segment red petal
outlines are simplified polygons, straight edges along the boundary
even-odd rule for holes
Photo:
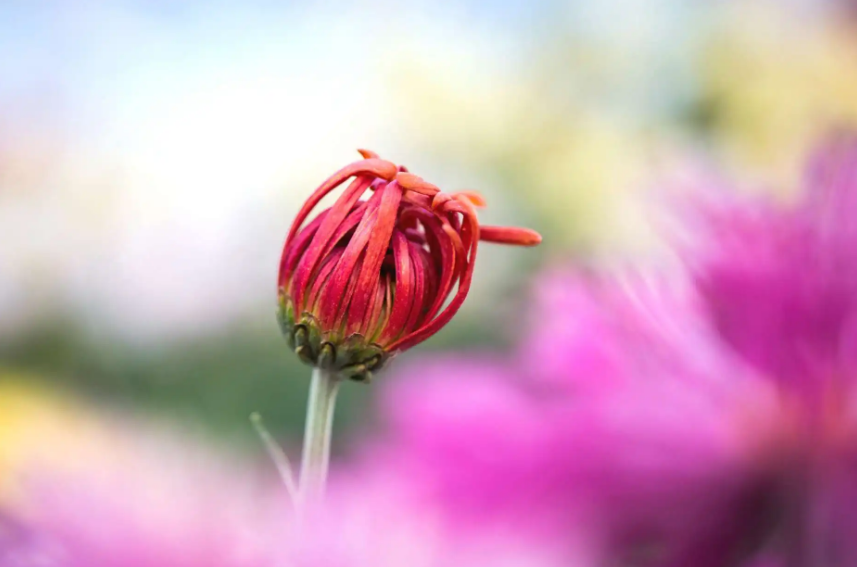
[[[471,284],[478,246],[478,238],[473,238],[463,273],[459,282],[458,289],[450,304],[437,316],[412,333],[400,339],[388,347],[390,351],[404,350],[429,338],[447,324],[458,311],[466,298]],[[475,235],[479,233],[479,226],[475,215],[467,215],[469,230]]]
[[[312,222],[299,232],[296,238],[292,241],[291,246],[285,246],[282,253],[278,281],[278,286],[283,286],[293,273],[299,260],[305,252],[312,238],[315,234],[319,226],[328,213],[329,208],[319,214]]]
[[[440,189],[436,186],[424,180],[418,176],[407,172],[401,172],[397,174],[396,179],[402,188],[408,191],[412,191],[416,193],[425,195],[432,196],[440,192]]]
[[[392,294],[392,283],[388,274],[380,279],[373,303],[372,307],[367,310],[367,315],[364,323],[365,335],[368,341],[373,342],[377,342],[379,335],[387,328],[391,312]]]
[[[431,211],[431,197],[410,191],[405,193],[403,197],[403,201],[420,207]]]
[[[440,310],[454,284],[456,273],[456,253],[454,244],[445,231],[439,219],[431,215],[427,219],[423,219],[427,239],[435,264],[435,270],[439,277],[439,283],[432,302],[426,314],[426,318],[430,319]]]
[[[413,263],[409,253],[409,242],[402,232],[395,230],[392,239],[393,257],[395,265],[396,281],[394,300],[388,323],[381,338],[382,342],[402,334],[410,313],[414,297],[414,272]]]
[[[487,206],[487,204],[483,196],[477,192],[473,191],[460,191],[453,194],[457,198],[463,198],[467,199],[469,203],[473,205],[474,207],[483,208]]]
[[[378,219],[378,210],[383,192],[376,192],[369,200],[363,210],[363,215],[337,264],[330,282],[321,299],[319,316],[323,324],[329,328],[340,327],[353,293],[357,278],[352,276],[359,259],[362,257]]]
[[[429,208],[428,210],[415,207],[406,207],[400,215],[400,222],[413,218],[418,220],[423,226],[425,239],[434,262],[435,268],[438,273],[442,272],[442,268],[446,261],[445,254],[452,254],[452,248],[448,244],[448,240],[443,232],[440,220]]]
[[[542,238],[540,234],[530,229],[514,227],[502,227],[481,225],[480,228],[480,240],[496,243],[524,246],[535,246],[542,242]]]
[[[409,241],[422,245],[426,245],[426,239],[425,235],[421,230],[417,228],[407,229],[403,230],[403,233]]]
[[[338,261],[345,249],[335,249],[332,253],[325,257],[316,277],[313,281],[311,289],[306,299],[307,310],[313,313],[318,313],[317,304],[322,291],[326,286],[332,273],[335,268]]]
[[[358,149],[357,151],[366,159],[380,158],[379,157],[379,155],[375,152],[371,150],[363,149]]]
[[[433,211],[437,214],[442,214],[443,209],[444,205],[453,199],[449,194],[443,193],[437,193],[433,198],[431,203],[431,207]]]
[[[350,177],[359,175],[372,178],[376,177],[391,179],[397,174],[397,167],[390,162],[375,158],[355,162],[344,167],[331,176],[320,186],[316,190],[303,205],[291,227],[286,243],[286,247],[295,236],[306,218],[324,196]]]
[[[312,275],[315,271],[324,253],[332,247],[331,240],[339,227],[373,179],[361,176],[355,179],[342,194],[330,209],[328,214],[319,228],[314,239],[301,259],[295,272],[294,284],[295,290],[295,301],[297,305],[304,306],[302,294]]]
[[[377,222],[371,231],[356,289],[349,307],[348,319],[352,321],[362,321],[366,310],[370,293],[374,290],[380,277],[380,270],[384,257],[391,242],[392,233],[397,221],[398,208],[401,200],[402,191],[397,182],[393,181],[375,195],[382,195],[377,215]],[[354,239],[362,228],[358,227]]]
[[[428,252],[416,245],[410,242],[411,256],[414,267],[413,303],[405,326],[406,334],[417,328],[422,321],[426,312],[434,298],[433,291],[436,285],[436,274]]]
[[[345,333],[346,337],[356,332],[362,334],[367,340],[371,341],[373,333],[378,326],[379,321],[382,317],[382,313],[384,305],[385,293],[384,286],[385,282],[383,277],[373,291],[369,295],[369,300],[368,305],[364,319],[360,321],[354,321],[348,320]]]
[[[349,232],[353,231],[362,219],[365,214],[367,203],[366,201],[359,201],[341,224],[337,228],[332,237],[325,248],[321,253],[322,257],[326,256]]]

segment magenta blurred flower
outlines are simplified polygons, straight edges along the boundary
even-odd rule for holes
[[[281,543],[288,530],[287,500],[283,489],[274,480],[213,451],[191,438],[172,432],[169,438],[146,427],[105,419],[102,430],[83,430],[78,435],[92,437],[98,450],[62,465],[47,465],[40,457],[5,472],[19,485],[20,500],[0,507],[0,564],[4,567],[272,567],[283,564],[284,552]]]
[[[392,439],[391,457],[403,476],[417,479],[429,500],[444,501],[465,524],[481,523],[528,534],[536,541],[562,542],[573,556],[586,558],[585,566],[623,561],[659,564],[706,552],[714,565],[719,565],[712,551],[721,547],[729,553],[752,537],[751,528],[768,509],[769,479],[780,458],[776,447],[760,450],[776,420],[772,390],[724,352],[704,357],[716,348],[689,305],[657,293],[635,302],[611,281],[559,272],[542,280],[539,293],[548,310],[536,309],[538,324],[522,347],[517,366],[506,361],[468,358],[416,363],[401,370],[410,380],[397,382],[386,400]],[[545,350],[540,357],[532,357],[537,345]]]
[[[289,550],[287,565],[293,567],[563,567],[570,565],[587,565],[562,550],[557,542],[536,541],[519,531],[504,530],[482,522],[468,522],[438,501],[427,497],[420,477],[403,477],[401,469],[388,467],[389,462],[369,462],[366,468],[350,467],[334,480],[325,508],[298,532],[292,533],[283,545]]]
[[[437,504],[424,499],[417,485],[374,462],[369,469],[348,468],[333,486],[327,506],[298,521],[289,505],[287,489],[274,481],[273,464],[264,463],[267,474],[252,466],[236,463],[235,455],[219,454],[196,439],[171,431],[169,439],[147,427],[93,417],[100,426],[75,433],[95,438],[92,450],[78,461],[48,467],[40,458],[4,472],[3,481],[14,480],[19,484],[21,500],[0,502],[0,567],[403,567],[564,567],[567,556],[552,546],[533,546],[531,540],[514,533],[502,533],[460,524]]]
[[[782,471],[784,509],[776,532],[780,539],[779,544],[794,565],[857,565],[857,429],[857,226],[851,217],[857,210],[857,134],[842,132],[832,136],[816,151],[809,163],[802,200],[794,207],[782,208],[760,205],[746,212],[729,206],[703,217],[705,230],[716,243],[708,247],[713,253],[694,257],[690,266],[719,338],[778,387],[783,425],[791,427],[789,470]]]
[[[561,541],[593,564],[676,565],[857,565],[857,398],[854,379],[857,346],[857,225],[848,218],[857,208],[857,136],[839,134],[822,147],[811,162],[803,199],[789,207],[750,199],[704,204],[690,222],[700,246],[682,250],[689,269],[685,276],[624,279],[557,271],[538,282],[532,327],[514,360],[459,358],[403,368],[410,380],[397,383],[386,399],[393,437],[387,449],[399,466],[462,517],[516,528],[546,541]]]
[[[857,227],[851,217],[857,209],[857,138],[841,134],[820,148],[809,163],[803,200],[793,208],[777,207],[769,203],[757,203],[752,208],[736,206],[709,207],[700,218],[699,229],[711,239],[705,250],[690,257],[691,267],[719,335],[745,358],[768,376],[813,402],[842,377],[834,374],[850,373],[857,359],[857,258]]]

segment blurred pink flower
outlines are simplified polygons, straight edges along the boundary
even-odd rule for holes
[[[541,281],[540,292],[566,290],[569,308],[537,309],[538,321],[516,361],[463,357],[445,361],[415,362],[389,392],[386,403],[391,438],[390,457],[403,477],[416,479],[429,501],[446,502],[452,516],[467,524],[495,525],[507,532],[528,534],[534,541],[559,542],[575,557],[586,557],[585,565],[611,564],[616,561],[663,561],[705,554],[712,562],[694,565],[722,565],[721,549],[731,555],[768,510],[769,479],[779,454],[759,455],[777,416],[771,389],[725,352],[707,362],[705,351],[717,349],[702,328],[693,338],[695,313],[673,303],[673,320],[659,321],[655,312],[668,297],[654,295],[636,304],[609,281],[558,272]],[[545,350],[540,357],[531,357],[536,343]],[[565,329],[555,323],[568,316]]]
[[[298,524],[289,505],[286,488],[274,482],[273,465],[266,462],[267,475],[249,464],[236,464],[236,455],[220,454],[194,438],[171,431],[168,439],[142,424],[117,423],[93,416],[97,431],[85,430],[78,433],[98,437],[94,450],[79,462],[47,466],[40,459],[12,471],[22,487],[22,502],[0,504],[0,567],[369,567],[563,567],[568,554],[559,554],[554,546],[535,546],[528,538],[460,524],[440,506],[423,498],[418,486],[377,462],[366,469],[348,468],[331,489],[328,507]]]
[[[102,427],[80,430],[77,435],[93,437],[96,450],[60,466],[37,459],[23,463],[10,472],[20,484],[21,501],[0,509],[0,564],[4,567],[274,567],[283,556],[280,546],[288,517],[285,492],[270,475],[260,475],[253,467],[241,465],[189,436],[172,432],[167,436],[141,424],[112,420],[92,417]]]
[[[324,509],[305,523],[303,531],[292,533],[286,546],[290,552],[285,566],[296,567],[559,567],[588,564],[563,551],[558,542],[536,540],[517,530],[513,531],[483,522],[470,522],[439,501],[428,497],[423,487],[424,477],[404,477],[400,468],[390,466],[390,461],[373,461],[364,468],[358,466],[340,470],[341,475],[335,477]]]
[[[710,207],[699,217],[698,229],[710,239],[703,253],[689,256],[690,266],[718,333],[728,344],[770,378],[815,400],[830,384],[831,374],[849,371],[856,361],[855,329],[857,310],[857,226],[851,217],[857,209],[857,137],[840,134],[818,149],[808,167],[803,197],[796,207],[778,207],[771,203],[757,202],[752,208],[732,203],[719,207]]]
[[[478,361],[471,357],[416,362],[400,371],[408,380],[396,380],[385,401],[390,423],[389,458],[459,516],[562,543],[594,564],[685,565],[785,564],[790,565],[856,565],[857,553],[857,401],[853,380],[857,351],[857,226],[848,216],[857,211],[857,136],[837,135],[811,159],[804,198],[790,207],[747,198],[703,204],[689,221],[701,246],[682,250],[689,270],[679,277],[608,277],[556,269],[537,282],[531,327],[516,356]]]

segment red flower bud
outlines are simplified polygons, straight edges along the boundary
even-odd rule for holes
[[[480,227],[474,208],[485,204],[481,196],[472,192],[445,194],[433,185],[369,151],[359,151],[366,158],[346,166],[325,181],[303,205],[288,234],[281,259],[278,282],[280,323],[292,349],[306,362],[364,382],[393,355],[429,338],[452,319],[465,299],[470,287],[479,240],[532,247],[542,241],[539,233],[523,228]],[[322,198],[349,179],[353,178],[333,205],[305,223]]]

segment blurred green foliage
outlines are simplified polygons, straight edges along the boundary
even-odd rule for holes
[[[251,412],[259,412],[270,430],[277,438],[297,440],[302,430],[310,370],[289,351],[272,318],[268,330],[253,325],[233,326],[214,336],[198,337],[155,347],[143,347],[91,337],[69,319],[60,324],[43,325],[0,345],[0,366],[26,371],[51,388],[67,390],[119,410],[149,413],[198,426],[211,434],[238,444],[258,443],[248,419]],[[337,440],[341,447],[347,445],[352,433],[372,424],[371,403],[378,386],[350,383],[342,388],[336,416]],[[503,338],[493,325],[481,325],[467,319],[461,319],[417,350],[421,351],[462,349],[500,344]],[[375,377],[376,383],[395,377],[395,362],[392,370]]]

